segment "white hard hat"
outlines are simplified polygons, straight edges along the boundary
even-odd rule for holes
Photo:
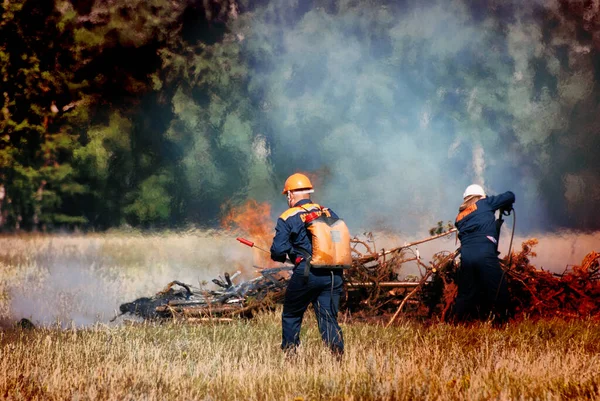
[[[468,198],[466,197],[476,195],[479,196],[486,196],[484,189],[479,185],[475,184],[472,184],[467,187],[463,195],[463,199]]]

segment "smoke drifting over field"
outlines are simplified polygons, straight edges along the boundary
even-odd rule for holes
[[[600,163],[595,155],[600,148],[599,135],[597,42],[588,30],[598,19],[598,7],[587,10],[568,2],[529,2],[522,4],[459,1],[393,2],[381,4],[325,1],[301,2],[274,0],[239,19],[234,29],[249,64],[250,91],[262,111],[261,128],[267,139],[272,185],[278,189],[287,175],[298,170],[307,172],[319,182],[315,198],[333,206],[357,229],[380,225],[409,233],[423,232],[439,219],[453,220],[464,188],[473,181],[484,185],[491,194],[513,189],[517,196],[520,232],[529,232],[566,227],[576,229],[600,228],[600,218],[592,211],[600,200]],[[275,211],[286,207],[281,199],[273,197]]]
[[[142,236],[108,235],[110,236],[7,238],[0,239],[0,258],[3,268],[0,283],[0,324],[26,318],[39,325],[86,326],[95,323],[106,323],[116,315],[120,304],[156,294],[170,282],[177,280],[200,287],[204,281],[208,288],[215,288],[210,280],[226,272],[242,271],[241,280],[255,277],[254,266],[266,266],[267,262],[260,253],[254,253],[248,248],[237,243],[231,233],[196,232],[182,235]],[[560,273],[570,265],[579,264],[587,252],[596,249],[600,239],[600,234],[579,234],[566,232],[562,234],[539,236],[539,243],[533,250],[539,255],[531,261],[536,267]],[[453,236],[419,245],[417,249],[422,260],[427,264],[436,252],[454,250],[456,246]],[[421,238],[380,232],[375,234],[376,249],[390,249]],[[401,277],[420,273],[415,264],[407,263],[399,273]],[[510,240],[507,228],[500,240],[500,249],[505,255]],[[530,237],[515,237],[512,250],[518,251],[522,241]],[[269,247],[261,242],[261,247]]]
[[[172,281],[177,280],[199,287],[205,284],[209,289],[215,286],[209,281],[226,271],[232,273],[239,270],[243,273],[240,279],[246,279],[253,276],[253,255],[249,248],[238,246],[232,238],[216,232],[196,232],[183,235],[129,236],[119,235],[80,237],[58,237],[6,238],[0,239],[1,248],[0,258],[4,266],[0,282],[0,320],[15,321],[25,317],[36,324],[50,325],[58,322],[63,326],[73,324],[80,326],[99,322],[106,323],[117,314],[119,305],[141,297],[154,295]]]

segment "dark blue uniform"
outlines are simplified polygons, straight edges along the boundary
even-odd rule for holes
[[[300,332],[303,316],[309,304],[313,305],[322,339],[331,349],[335,354],[342,355],[344,348],[344,344],[341,329],[337,321],[338,308],[343,285],[343,278],[341,270],[311,269],[307,279],[304,275],[306,263],[304,259],[305,254],[312,255],[312,246],[310,236],[300,216],[308,211],[318,210],[319,206],[306,199],[298,202],[280,216],[275,229],[276,233],[270,250],[272,260],[284,262],[287,256],[296,264],[286,290],[282,318],[282,349],[287,350],[293,349],[300,344]],[[334,212],[330,210],[331,216],[337,218]]]
[[[458,286],[458,293],[454,308],[454,318],[459,321],[471,318],[487,318],[492,311],[500,321],[506,319],[509,300],[509,296],[504,275],[499,262],[497,250],[499,231],[495,216],[495,210],[511,209],[515,199],[514,194],[510,191],[499,195],[486,197],[481,199],[458,214],[455,224],[459,232],[458,236],[461,242],[461,266],[457,274],[456,282]]]

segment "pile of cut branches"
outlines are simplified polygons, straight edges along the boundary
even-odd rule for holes
[[[533,249],[538,243],[538,239],[530,239],[522,243],[520,251],[504,257],[501,261],[501,265],[504,270],[511,302],[513,319],[562,317],[567,318],[587,318],[600,319],[600,253],[592,252],[586,255],[581,264],[569,267],[560,274],[537,268],[531,263],[531,258],[537,256]],[[431,316],[439,314],[442,320],[446,320],[457,295],[457,287],[455,283],[455,275],[460,266],[459,257],[451,263],[444,264],[434,276],[427,290],[428,297],[432,300],[429,304]]]
[[[172,318],[183,318],[191,321],[195,319],[227,320],[235,316],[252,316],[254,312],[258,310],[271,308],[284,297],[287,280],[285,273],[292,267],[284,265],[278,268],[262,269],[259,276],[253,279],[239,283],[234,281],[239,272],[231,276],[227,273],[211,282],[217,285],[217,289],[200,288],[178,281],[172,281],[164,289],[153,296],[140,298],[120,305],[121,314],[135,315],[147,319]]]
[[[426,318],[438,317],[445,321],[456,297],[455,274],[460,267],[459,250],[438,252],[428,263],[422,261],[415,245],[451,234],[455,230],[448,230],[425,239],[387,250],[377,251],[371,235],[365,240],[353,239],[353,266],[345,273],[345,295],[342,300],[341,310],[352,317],[362,319],[390,319],[388,325],[393,323],[400,313],[408,316]],[[536,255],[532,248],[538,243],[535,238],[522,243],[522,249],[501,261],[503,266],[514,311],[514,318],[535,317],[600,318],[600,253],[592,252],[587,255],[580,265],[571,267],[559,275],[533,266],[529,260]],[[235,316],[252,316],[254,311],[271,308],[283,299],[291,265],[271,269],[259,269],[259,277],[236,284],[226,272],[225,277],[213,280],[219,289],[198,288],[175,281],[153,297],[138,299],[120,306],[121,313],[137,315],[148,319],[180,317],[188,319],[229,319]],[[399,280],[399,273],[404,263],[415,262],[419,268],[420,275]]]
[[[410,311],[422,309],[424,296],[432,274],[439,267],[434,263],[425,264],[420,257],[415,245],[451,234],[452,230],[425,239],[387,250],[377,252],[372,235],[369,234],[365,240],[353,239],[353,265],[345,274],[345,294],[340,308],[359,318],[370,317],[379,317],[408,310],[404,305],[411,305]],[[252,316],[254,311],[271,308],[283,299],[290,269],[294,266],[284,265],[282,267],[269,269],[258,269],[259,276],[248,281],[237,283],[234,275],[212,280],[219,288],[215,289],[199,288],[177,281],[171,282],[165,289],[150,297],[143,297],[119,306],[121,314],[137,315],[145,319],[170,318],[201,319],[228,319],[235,316]],[[420,269],[420,275],[400,281],[398,274],[403,264],[415,261]]]
[[[536,255],[532,248],[538,243],[537,239],[531,239],[522,243],[522,250],[518,253],[513,253],[512,258],[504,258],[506,269],[508,286],[512,301],[515,305],[515,317],[552,317],[557,316],[571,318],[589,318],[600,319],[600,253],[592,251],[586,255],[581,264],[570,267],[560,274],[550,272],[542,269],[538,269],[530,263],[530,258]]]
[[[452,262],[455,256],[452,252],[444,251],[435,254],[432,261],[426,262],[420,257],[417,245],[450,235],[457,230],[451,229],[447,231],[430,232],[430,237],[387,250],[375,251],[375,242],[371,234],[367,234],[367,240],[353,239],[353,266],[345,275],[346,285],[346,297],[342,307],[355,317],[364,318],[377,316],[382,317],[394,314],[393,321],[400,312],[423,316],[431,315],[440,297],[431,294],[442,290],[438,283],[432,280],[436,273],[441,270],[446,263]],[[419,271],[418,275],[408,276],[399,281],[399,273],[406,263],[415,263]]]

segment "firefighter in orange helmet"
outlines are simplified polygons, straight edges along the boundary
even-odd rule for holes
[[[285,182],[282,194],[286,195],[289,208],[278,218],[273,241],[270,251],[272,260],[283,262],[288,257],[295,265],[286,290],[282,318],[282,350],[293,353],[300,342],[300,331],[304,313],[311,303],[313,306],[322,338],[336,356],[341,357],[344,351],[344,343],[341,329],[337,320],[338,309],[343,285],[342,269],[311,268],[311,257],[313,250],[312,236],[307,227],[307,216],[316,213],[325,215],[332,219],[339,219],[334,212],[311,201],[310,194],[314,192],[313,185],[306,175],[297,173],[290,176]]]

